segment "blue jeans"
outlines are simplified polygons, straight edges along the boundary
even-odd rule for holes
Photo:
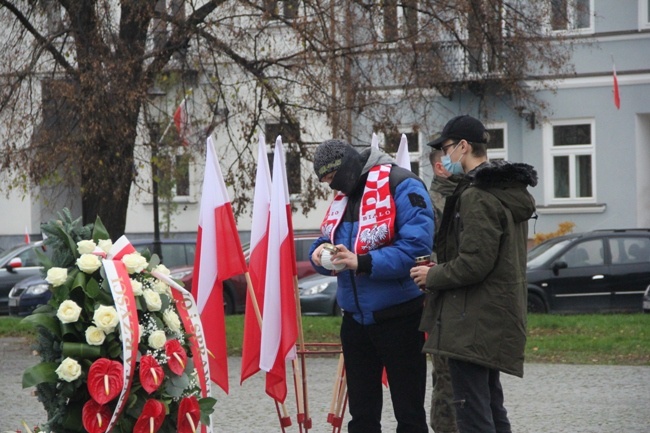
[[[382,380],[382,371],[385,366],[389,385],[394,413],[398,424],[396,432],[401,433],[427,433],[428,429],[424,405],[426,385],[426,356],[421,352],[424,341],[424,334],[418,330],[422,310],[403,317],[394,318],[381,323],[362,326],[349,315],[344,315],[341,327],[341,337],[348,387],[349,409],[351,419],[348,425],[348,433],[381,433],[381,417],[383,401]]]
[[[460,433],[511,433],[511,427],[504,404],[503,390],[500,381],[500,371],[472,363],[449,358],[448,360],[456,408],[457,425]]]

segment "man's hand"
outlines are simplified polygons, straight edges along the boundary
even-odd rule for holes
[[[426,282],[427,274],[431,268],[428,266],[416,266],[410,269],[410,276],[419,287],[426,287]]]
[[[339,244],[340,245],[336,245],[337,251],[332,256],[332,263],[335,265],[344,264],[346,270],[356,270],[358,267],[358,261],[357,254],[349,250],[343,245]]]

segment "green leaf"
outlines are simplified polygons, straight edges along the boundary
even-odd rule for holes
[[[43,250],[40,248],[34,248],[35,253],[39,261],[46,270],[52,268],[54,265],[52,261],[49,256],[45,254]]]
[[[91,277],[87,280],[86,286],[83,289],[87,296],[93,299],[95,299],[101,295],[101,290],[100,286],[98,282],[95,278]]]
[[[182,374],[184,375],[178,376],[172,375],[169,381],[166,382],[165,390],[165,394],[177,398],[182,396],[184,391],[189,385],[189,378],[186,374]]]
[[[59,338],[61,335],[61,324],[59,320],[54,316],[50,314],[46,313],[34,313],[22,319],[21,323],[27,323],[31,324],[36,327],[40,326],[46,329]]]
[[[62,347],[62,354],[66,357],[98,359],[101,355],[101,346],[92,346],[84,343],[72,342],[63,342]]]
[[[110,236],[99,216],[97,216],[94,225],[92,236],[94,242],[96,243],[100,240],[105,240],[110,239]]]
[[[86,274],[83,272],[78,272],[75,276],[73,283],[72,288],[73,289],[80,287],[80,288],[84,289],[86,284]]]
[[[45,382],[48,383],[57,383],[58,377],[55,371],[58,366],[58,363],[46,362],[48,363],[43,362],[28,368],[23,372],[22,383],[23,388],[31,387]]]

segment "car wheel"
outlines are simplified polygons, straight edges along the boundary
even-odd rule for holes
[[[235,305],[234,300],[226,285],[224,284],[223,296],[224,310],[224,314],[227,315],[231,315],[235,313]]]
[[[546,305],[543,299],[539,295],[529,292],[528,297],[527,309],[528,313],[547,313]]]

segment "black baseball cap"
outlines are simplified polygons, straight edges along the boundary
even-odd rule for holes
[[[426,144],[435,149],[441,149],[443,143],[449,139],[456,139],[460,140],[464,139],[469,142],[478,143],[486,143],[486,130],[483,124],[477,119],[468,115],[461,115],[451,119],[445,126],[439,136],[434,140]]]

